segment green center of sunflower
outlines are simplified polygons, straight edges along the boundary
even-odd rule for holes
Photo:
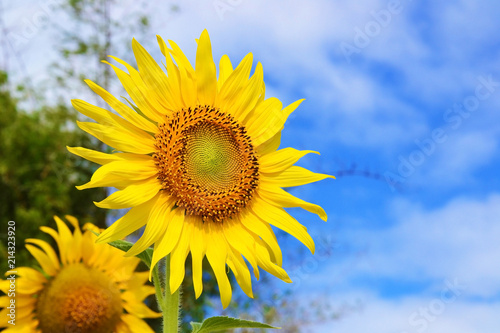
[[[230,130],[220,125],[206,122],[202,122],[201,124],[192,126],[189,130],[189,134],[185,142],[185,167],[186,175],[190,178],[197,184],[209,191],[214,191],[223,190],[229,187],[238,181],[239,169],[243,163],[242,156],[239,152],[238,142],[233,136]]]
[[[101,333],[108,333],[114,331],[123,311],[121,296],[118,288],[107,274],[79,263],[66,266],[48,284],[42,292],[36,306],[36,311],[39,322],[39,326],[42,332]]]
[[[209,220],[220,222],[224,219],[233,216],[249,202],[258,183],[259,177],[258,163],[250,139],[243,126],[239,125],[232,117],[208,106],[199,106],[195,108],[184,109],[174,114],[163,124],[159,125],[159,131],[156,136],[156,145],[157,151],[154,155],[155,161],[158,168],[158,178],[162,184],[162,189],[177,198],[177,206],[185,208],[188,214],[201,216],[204,221]]]

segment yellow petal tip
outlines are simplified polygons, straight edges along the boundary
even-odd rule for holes
[[[106,238],[104,236],[103,238],[103,233],[102,233],[98,236],[97,237],[95,241],[95,243],[100,244],[100,243],[104,243],[106,242]]]

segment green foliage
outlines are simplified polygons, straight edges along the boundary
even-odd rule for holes
[[[103,60],[111,60],[107,57],[112,54],[132,63],[133,55],[130,49],[132,37],[139,38],[145,34],[150,24],[150,17],[140,9],[136,10],[124,10],[121,3],[113,0],[66,0],[61,2],[56,11],[66,24],[61,25],[54,21],[57,42],[56,46],[62,58],[52,64],[51,69],[52,76],[58,84],[53,93],[63,102],[69,102],[68,95],[84,99],[101,107],[108,108],[97,96],[88,94],[89,90],[83,80],[89,79],[108,90],[113,86],[119,86],[119,82],[110,67],[102,63]],[[145,6],[146,0],[139,0],[133,5],[140,8]],[[117,12],[129,14],[117,17]]]
[[[275,329],[279,329],[279,327],[274,327],[266,324],[253,321],[245,320],[234,318],[221,316],[217,317],[213,317],[205,319],[202,323],[190,322],[193,329],[191,333],[206,333],[220,331],[225,331],[229,329],[242,328],[252,328]]]
[[[0,73],[0,215],[3,221],[16,220],[16,241],[18,250],[17,267],[32,262],[27,254],[20,251],[26,238],[45,238],[45,234],[38,231],[41,225],[54,225],[53,216],[70,214],[84,220],[89,219],[98,225],[104,226],[105,216],[92,202],[104,198],[105,192],[101,190],[78,191],[75,187],[88,181],[96,166],[72,156],[65,148],[66,144],[72,146],[92,146],[87,136],[76,130],[70,121],[74,119],[76,112],[63,106],[48,107],[41,105],[39,109],[28,112],[19,109],[18,102],[7,88],[7,77],[5,73]],[[5,241],[0,244],[0,250],[5,256]],[[3,260],[0,269],[6,271],[6,264]]]

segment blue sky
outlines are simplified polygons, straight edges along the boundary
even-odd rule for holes
[[[442,2],[423,0],[379,1],[375,0],[345,1],[278,1],[219,0],[203,2],[179,1],[180,12],[170,13],[167,5],[153,0],[143,9],[153,14],[151,34],[143,42],[159,60],[154,34],[176,41],[193,61],[197,45],[194,41],[205,27],[210,32],[215,60],[227,53],[236,63],[249,51],[263,64],[267,96],[276,96],[286,104],[301,98],[307,99],[290,118],[283,133],[282,147],[319,150],[322,156],[309,156],[300,163],[315,171],[335,174],[354,165],[358,173],[367,170],[372,177],[345,176],[292,190],[299,197],[322,205],[329,215],[328,223],[298,210],[291,211],[318,239],[326,239],[318,249],[320,256],[301,255],[301,261],[286,260],[284,264],[299,287],[292,287],[293,294],[308,301],[318,297],[335,308],[347,303],[361,305],[338,320],[309,326],[310,332],[389,332],[393,333],[434,332],[496,332],[500,326],[500,241],[500,187],[498,146],[500,137],[500,22],[500,4],[493,0],[480,2],[469,0]],[[48,34],[41,29],[25,44],[16,46],[35,81],[44,79],[47,64],[52,56]],[[33,1],[20,1],[12,20],[18,22],[18,32],[40,9]],[[289,259],[299,249],[299,242],[286,239],[285,246]],[[42,60],[35,49],[49,55]],[[332,251],[322,256],[321,248]],[[49,13],[49,20],[57,19]]]

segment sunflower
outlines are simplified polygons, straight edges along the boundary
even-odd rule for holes
[[[128,256],[136,255],[154,244],[152,267],[163,257],[170,255],[170,289],[175,293],[184,279],[186,257],[191,253],[193,281],[196,297],[202,293],[202,262],[206,256],[217,279],[223,308],[229,304],[232,292],[225,265],[231,269],[238,283],[249,297],[253,297],[248,262],[259,279],[259,267],[287,282],[292,282],[282,267],[282,254],[271,225],[294,236],[314,252],[314,243],[306,228],[282,208],[301,207],[325,220],[327,216],[321,207],[295,197],[282,189],[318,181],[332,176],[315,173],[293,164],[311,151],[300,151],[289,147],[277,151],[286,119],[298,107],[302,99],[284,108],[278,98],[266,98],[262,65],[258,62],[251,77],[253,54],[247,54],[234,70],[227,54],[220,59],[218,78],[208,33],[205,29],[198,40],[195,69],[176,43],[168,40],[170,47],[158,36],[159,48],[164,56],[166,73],[137,41],[133,40],[132,46],[139,70],[115,57],[110,57],[126,68],[127,72],[105,61],[112,67],[132,100],[120,101],[92,81],[85,81],[118,115],[80,100],[73,100],[72,104],[80,112],[98,122],[78,122],[79,127],[115,149],[114,153],[108,154],[79,147],[68,147],[70,152],[101,165],[88,183],[77,188],[82,189],[109,186],[119,189],[97,204],[101,208],[113,209],[132,208],[99,236],[98,242],[110,242],[128,235],[146,225],[143,235],[128,252]]]
[[[7,295],[0,297],[0,327],[8,327],[3,332],[50,332],[107,333],[154,332],[141,318],[155,318],[162,315],[149,309],[143,302],[146,297],[154,293],[154,287],[146,285],[149,272],[133,272],[140,261],[136,257],[129,258],[123,257],[123,252],[106,244],[95,244],[96,236],[90,231],[99,229],[88,223],[85,227],[86,231],[82,234],[77,219],[71,216],[65,217],[75,228],[73,234],[61,218],[55,217],[59,231],[41,226],[41,230],[54,237],[59,249],[59,256],[47,242],[39,239],[26,239],[27,249],[39,263],[41,270],[25,267],[16,268],[18,278],[14,280],[0,280],[0,290]],[[11,319],[7,315],[11,311],[6,307],[15,300],[15,326],[7,322]],[[15,296],[10,293],[11,283],[15,285],[13,289]]]

